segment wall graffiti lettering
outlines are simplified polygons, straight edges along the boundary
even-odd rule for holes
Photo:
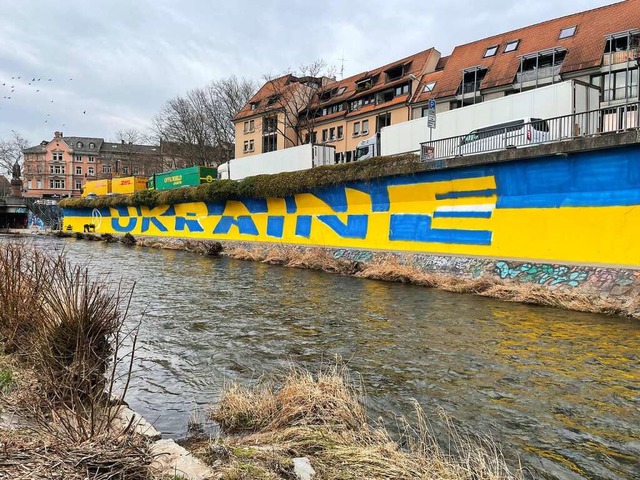
[[[495,263],[495,272],[503,279],[517,279],[521,281],[535,283],[548,286],[565,285],[573,287],[577,287],[586,280],[588,276],[587,272],[565,266],[557,266],[545,264],[541,264],[523,263],[516,266],[511,266],[508,262],[500,261]]]

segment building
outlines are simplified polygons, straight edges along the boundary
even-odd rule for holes
[[[158,146],[105,142],[103,138],[91,137],[64,137],[62,132],[55,132],[52,141],[44,141],[39,145],[23,150],[24,160],[24,180],[25,196],[39,198],[58,198],[68,196],[80,196],[85,181],[133,175],[147,176],[163,171],[162,158]]]
[[[640,0],[627,0],[617,3],[555,19],[507,32],[455,47],[450,55],[442,58],[435,72],[426,79],[422,91],[413,105],[413,119],[424,115],[424,108],[430,98],[436,99],[438,112],[456,108],[555,83],[573,79],[601,87],[601,107],[638,101],[638,48],[640,44]]]
[[[236,137],[236,159],[310,142],[336,145],[336,162],[352,161],[357,144],[386,126],[425,116],[429,100],[435,99],[437,113],[572,79],[595,85],[601,90],[600,103],[592,108],[639,102],[638,70],[640,39],[640,0],[628,0],[510,31],[455,47],[450,55],[442,57],[438,51],[432,48],[381,67],[338,81],[289,75],[267,82],[234,118]]]

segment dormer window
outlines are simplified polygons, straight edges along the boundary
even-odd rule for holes
[[[559,39],[570,38],[568,37],[573,37],[576,31],[577,27],[578,26],[570,26],[572,27],[567,27],[563,28],[560,32]]]
[[[393,67],[385,71],[386,77],[386,81],[389,82],[400,79],[404,76],[405,69],[405,65],[400,65]]]
[[[514,51],[518,48],[520,40],[518,40],[508,41],[504,49],[503,53],[506,53]]]
[[[496,55],[497,52],[499,47],[498,45],[494,45],[487,48],[483,56],[483,58],[491,57]]]
[[[274,94],[269,97],[267,103],[268,106],[274,105],[280,98],[280,95],[278,94]]]
[[[474,98],[480,93],[480,86],[487,72],[487,67],[478,66],[477,67],[473,67],[463,70],[463,78],[458,93],[463,95],[468,94],[473,94]]]
[[[640,43],[640,32],[635,30],[609,35],[606,37],[606,41],[604,53],[611,53],[630,50],[629,49],[638,47]]]
[[[83,143],[79,141],[79,142],[76,143],[76,148],[81,148],[83,147]]]
[[[330,99],[332,95],[332,93],[329,89],[329,91],[325,91],[320,93],[319,96],[319,101],[326,101]]]
[[[250,105],[250,110],[256,110],[259,104],[259,102],[251,102]]]
[[[435,87],[437,82],[429,82],[424,86],[423,91],[423,92],[427,93],[428,92],[432,92]]]
[[[372,88],[373,84],[372,78],[368,78],[360,81],[356,83],[356,92],[359,92],[367,90],[371,88]]]
[[[92,149],[96,148],[95,147],[95,144],[92,142],[89,143],[89,148]]]

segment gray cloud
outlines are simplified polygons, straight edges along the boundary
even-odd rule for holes
[[[62,130],[68,135],[112,137],[115,131],[126,128],[147,129],[155,115],[167,100],[210,81],[232,75],[261,79],[265,75],[281,73],[320,58],[339,69],[343,57],[345,76],[373,68],[433,46],[446,56],[455,46],[508,30],[610,3],[597,0],[576,0],[560,2],[524,0],[517,2],[502,0],[436,0],[420,3],[407,0],[365,0],[312,2],[259,1],[151,0],[42,1],[30,0],[16,1],[0,0],[0,138],[7,137],[12,129],[26,135],[33,144],[52,137],[54,130]]]

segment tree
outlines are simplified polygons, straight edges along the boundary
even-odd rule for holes
[[[117,143],[136,144],[145,144],[151,141],[148,135],[135,129],[131,128],[131,129],[120,130],[116,131],[113,138],[113,142]]]
[[[0,174],[6,174],[10,178],[14,164],[17,162],[21,164],[23,159],[22,150],[28,148],[29,144],[28,140],[20,134],[12,130],[12,135],[7,139],[0,139]]]
[[[182,159],[185,165],[218,165],[228,160],[233,153],[234,131],[232,119],[255,93],[256,86],[253,81],[233,76],[228,78],[212,82],[205,87],[194,89],[167,102],[154,120],[155,132],[159,141],[168,144],[168,148],[163,148],[163,154]]]
[[[307,138],[313,138],[318,118],[318,92],[331,83],[335,82],[335,67],[327,67],[326,62],[320,59],[309,64],[301,66],[297,73],[276,77],[266,77],[267,82],[263,88],[267,88],[267,103],[263,107],[264,111],[273,111],[277,118],[277,122],[263,122],[263,128],[274,129],[292,145],[298,145],[306,142]]]

